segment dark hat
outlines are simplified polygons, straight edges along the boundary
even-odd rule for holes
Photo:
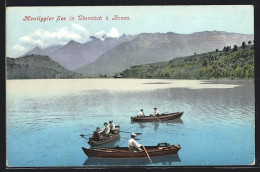
[[[156,109],[158,108],[153,108]]]
[[[140,110],[143,111],[143,109]]]
[[[107,121],[106,123],[105,121],[104,125],[108,125]]]

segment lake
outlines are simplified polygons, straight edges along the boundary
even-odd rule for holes
[[[43,80],[6,80],[6,100],[7,112],[6,116],[7,142],[7,159],[9,167],[56,167],[73,166],[132,165],[151,166],[148,158],[134,159],[112,159],[90,158],[85,155],[80,147],[89,147],[86,139],[82,138],[79,134],[92,134],[96,127],[103,127],[103,123],[113,119],[115,125],[120,125],[121,131],[140,132],[138,142],[146,146],[166,142],[172,144],[180,144],[182,148],[178,154],[152,158],[154,165],[163,166],[208,165],[248,165],[253,163],[255,155],[255,115],[254,80],[173,80],[151,79],[45,79]],[[185,111],[181,119],[165,122],[131,123],[130,116],[136,116],[142,107],[146,116],[153,113],[153,107],[157,107],[160,113]],[[122,146],[126,147],[131,134],[121,133],[122,138],[105,145],[103,147]]]

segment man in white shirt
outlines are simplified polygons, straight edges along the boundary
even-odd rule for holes
[[[105,135],[109,134],[110,130],[109,126],[108,128],[108,124],[106,121],[104,124],[104,127],[100,133],[101,135]]]
[[[156,107],[155,109],[154,107],[154,114],[152,115],[157,116],[159,116],[159,112]]]
[[[143,109],[142,108],[138,114],[138,117],[143,117],[144,115]]]
[[[142,151],[141,147],[144,146],[138,143],[137,142],[135,139],[137,135],[138,134],[132,133],[131,135],[131,139],[129,139],[128,143],[128,147],[131,152],[137,152]]]
[[[114,134],[115,126],[113,123],[113,121],[109,121],[109,125],[110,131],[113,135]]]

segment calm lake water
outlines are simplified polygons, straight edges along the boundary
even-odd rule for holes
[[[92,134],[96,127],[103,127],[103,123],[113,119],[116,125],[120,125],[122,131],[135,132],[141,132],[138,142],[147,146],[165,142],[172,144],[180,144],[182,147],[178,154],[174,155],[152,158],[153,163],[158,166],[207,165],[247,165],[253,163],[255,155],[255,138],[254,81],[218,81],[184,80],[116,79],[80,79],[70,80],[54,79],[52,80],[7,80],[7,119],[6,123],[7,129],[7,157],[8,165],[12,167],[62,166],[143,165],[151,165],[147,158],[137,159],[112,159],[90,158],[85,155],[80,147],[89,147],[86,140],[80,137],[80,134]],[[156,106],[160,112],[173,112],[184,111],[183,116],[179,119],[162,123],[158,122],[144,123],[131,123],[130,117],[138,114],[139,110],[143,107],[145,115],[151,114]],[[104,146],[104,147],[121,146],[127,146],[128,138],[121,138]],[[121,132],[121,136],[130,138],[130,134]]]

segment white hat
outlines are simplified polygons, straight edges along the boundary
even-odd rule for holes
[[[132,136],[136,137],[137,135],[137,133],[136,135],[133,131],[131,135]]]

